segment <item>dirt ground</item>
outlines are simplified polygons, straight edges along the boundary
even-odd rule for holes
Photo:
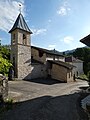
[[[76,82],[66,83],[61,83],[57,81],[51,80],[45,80],[41,79],[43,80],[22,81],[10,81],[9,84],[9,97],[13,97],[14,100],[18,102],[16,103],[14,103],[13,108],[3,114],[1,119],[0,120],[87,120],[87,117],[83,110],[80,108],[78,99],[80,98],[80,93],[81,89],[88,86],[87,82],[85,81],[77,80]]]

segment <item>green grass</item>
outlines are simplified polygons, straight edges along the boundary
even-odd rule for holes
[[[77,78],[88,81],[87,75],[83,74],[81,75]]]

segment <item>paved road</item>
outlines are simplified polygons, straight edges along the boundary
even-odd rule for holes
[[[78,90],[79,92],[81,87],[87,86],[87,82],[83,81],[74,82],[70,83],[60,83],[53,81],[41,80],[37,80],[37,82],[35,81],[30,82],[28,81],[19,81],[9,82],[9,95],[13,97],[16,100],[20,102],[16,104],[12,110],[10,110],[4,114],[3,120],[85,120],[85,118],[83,119],[81,119],[78,113],[76,104],[79,97],[80,96],[78,92]],[[45,82],[42,82],[43,81]]]

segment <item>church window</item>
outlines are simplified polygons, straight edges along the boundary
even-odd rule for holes
[[[15,34],[13,34],[13,36],[12,43],[15,44]]]
[[[41,49],[39,52],[39,57],[42,57],[43,55],[43,51]]]
[[[26,39],[26,35],[24,33],[23,36],[23,44],[26,45],[27,43]]]

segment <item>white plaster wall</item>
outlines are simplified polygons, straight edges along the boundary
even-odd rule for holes
[[[49,60],[53,60],[53,58],[49,57],[48,58],[47,56],[46,61]]]
[[[77,67],[75,69],[74,67],[75,74],[76,72],[76,75],[78,70],[78,75],[83,74],[83,62],[77,62],[75,63],[71,63],[75,66]]]

